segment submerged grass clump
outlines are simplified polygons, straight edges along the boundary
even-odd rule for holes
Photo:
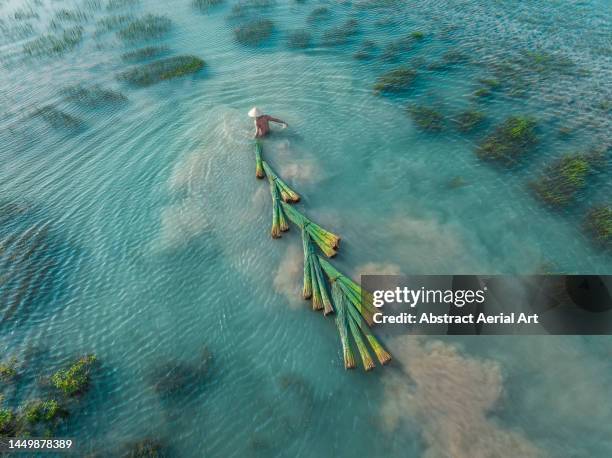
[[[59,9],[55,14],[53,20],[55,23],[68,22],[83,22],[89,20],[89,15],[85,12],[79,9]]]
[[[516,164],[521,157],[537,142],[536,128],[537,124],[533,118],[517,116],[511,116],[496,128],[484,141],[476,151],[477,155],[482,159],[496,161],[509,166]]]
[[[172,21],[166,16],[148,14],[140,18],[135,20],[130,23],[124,28],[117,32],[118,37],[125,41],[130,41],[147,40],[156,38],[160,38],[167,34],[172,29]]]
[[[310,13],[307,18],[307,23],[314,23],[322,21],[331,18],[331,13],[328,7],[322,6],[314,9]]]
[[[275,5],[275,0],[242,0],[233,5],[233,6],[228,17],[229,20],[245,19],[250,17],[252,18],[258,15],[261,10],[267,9]]]
[[[31,117],[41,119],[51,126],[51,127],[56,129],[79,130],[85,127],[85,123],[80,119],[55,107],[51,105],[47,105],[37,109],[31,114]]]
[[[323,44],[327,46],[333,46],[345,44],[350,40],[350,38],[356,35],[358,31],[358,21],[355,19],[350,19],[340,25],[333,27],[324,31],[322,38]]]
[[[539,198],[549,205],[556,207],[566,206],[573,201],[578,193],[586,187],[588,176],[594,173],[602,163],[602,155],[598,153],[591,153],[587,154],[580,154],[566,155],[546,167],[541,177],[536,181],[531,183],[531,187]]]
[[[406,90],[411,87],[418,73],[412,68],[402,66],[394,69],[378,77],[374,86],[374,90],[376,94],[394,93],[398,93]]]
[[[154,391],[159,395],[163,397],[171,397],[179,394],[183,394],[188,390],[204,383],[210,374],[212,359],[212,355],[209,350],[205,347],[197,361],[193,362],[177,361],[171,361],[165,362],[153,369],[150,376],[150,380]]]
[[[127,52],[121,55],[121,60],[128,62],[137,62],[161,56],[168,53],[171,50],[166,46],[150,46],[142,48],[136,50]]]
[[[20,9],[14,12],[14,16],[13,14],[14,19],[19,21],[26,20],[37,19],[39,18],[39,14],[30,7],[31,8],[25,9]]]
[[[612,249],[612,206],[608,205],[601,205],[593,208],[588,212],[585,224],[588,233],[589,233],[604,247],[609,250]]]
[[[482,124],[485,118],[485,114],[479,111],[475,110],[466,110],[459,114],[456,120],[457,128],[462,132],[470,132],[472,131]]]
[[[24,415],[25,419],[28,423],[33,424],[44,422],[52,422],[54,421],[66,413],[61,407],[59,403],[56,400],[52,399],[47,401],[37,400],[31,401],[27,403],[24,409]]]
[[[0,363],[0,382],[7,383],[12,382],[17,376],[16,364],[17,362],[15,358],[13,358],[8,361]]]
[[[7,408],[0,408],[0,437],[9,437],[13,435],[15,427],[15,416],[12,410]]]
[[[107,105],[120,104],[127,101],[127,97],[122,93],[118,91],[104,88],[98,85],[88,86],[79,84],[65,88],[62,92],[66,99],[84,106],[91,107],[98,107]]]
[[[71,50],[81,43],[83,36],[83,29],[80,25],[66,29],[61,35],[48,35],[42,36],[25,44],[23,48],[25,54],[33,56],[47,56],[60,55]]]
[[[418,127],[426,131],[440,131],[443,127],[443,117],[441,113],[430,107],[419,105],[408,107],[408,111]]]
[[[139,441],[126,444],[123,447],[123,451],[117,454],[116,456],[120,456],[124,458],[162,458],[168,456],[165,444],[158,440],[153,438],[147,438]]]
[[[111,15],[103,18],[97,21],[96,26],[99,31],[111,31],[116,30],[120,28],[133,21],[133,16],[129,15]]]
[[[109,0],[106,7],[107,10],[114,10],[129,7],[134,6],[140,3],[140,0]]]
[[[310,32],[304,29],[297,29],[299,30],[289,31],[287,40],[288,42],[288,47],[295,49],[304,49],[309,47],[311,42],[312,36]]]
[[[234,29],[234,34],[237,42],[244,45],[255,46],[259,45],[270,37],[274,28],[274,23],[268,19],[255,19],[240,25]]]
[[[91,369],[98,359],[93,355],[88,355],[81,358],[66,369],[62,369],[53,374],[51,378],[51,385],[66,395],[71,396],[84,393],[89,387]]]
[[[225,2],[223,1],[225,0],[192,0],[192,6],[204,12],[208,11],[209,8],[219,5]]]
[[[378,49],[376,45],[373,41],[367,40],[362,43],[360,47],[353,55],[354,58],[360,60],[367,60],[372,59],[375,55]]]
[[[205,66],[205,62],[201,59],[195,56],[185,55],[187,56],[176,56],[163,59],[148,63],[122,73],[119,75],[119,79],[136,86],[145,87],[167,80],[198,72]]]

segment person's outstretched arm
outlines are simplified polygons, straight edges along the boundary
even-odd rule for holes
[[[268,119],[268,120],[276,123],[283,124],[286,126],[288,126],[289,125],[285,122],[277,118],[271,117],[271,115]]]

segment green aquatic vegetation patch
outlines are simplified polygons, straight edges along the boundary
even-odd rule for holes
[[[353,55],[354,58],[358,60],[369,60],[375,57],[377,52],[378,48],[375,42],[367,40],[362,43],[360,47]]]
[[[512,116],[507,118],[504,122],[497,126],[493,132],[488,136],[476,150],[477,155],[482,159],[496,161],[504,164],[508,166],[514,165],[531,147],[537,143],[537,137],[536,132],[537,122],[531,117]]]
[[[48,56],[61,55],[75,48],[82,41],[84,29],[80,26],[76,26],[67,29],[60,35],[44,35],[25,44],[23,48],[25,54],[33,56]]]
[[[20,9],[15,11],[13,15],[14,19],[19,21],[26,20],[37,19],[39,18],[39,14],[31,8],[27,9]]]
[[[593,208],[587,213],[585,225],[588,232],[601,244],[608,249],[612,249],[612,206],[608,205],[601,205]]]
[[[109,0],[106,6],[107,11],[108,10],[114,10],[128,7],[132,7],[139,4],[141,0]]]
[[[228,18],[231,19],[245,19],[249,17],[253,17],[259,14],[263,10],[269,9],[277,3],[273,0],[241,0],[241,1],[233,5]]]
[[[374,85],[374,90],[376,94],[398,93],[409,89],[413,84],[417,76],[416,70],[403,66],[402,66],[391,70],[378,77]]]
[[[288,32],[287,42],[289,47],[295,49],[304,49],[309,47],[311,43],[312,38],[312,34],[308,31],[304,29],[299,29]]]
[[[416,105],[408,107],[408,111],[416,125],[423,130],[428,131],[440,131],[443,127],[443,115],[434,109],[433,108],[421,105]]]
[[[492,91],[488,88],[484,87],[486,88],[480,88],[474,91],[472,95],[477,98],[482,98],[489,97],[491,94],[492,96]]]
[[[156,38],[160,38],[167,34],[171,29],[173,24],[171,20],[166,16],[147,14],[141,18],[134,20],[125,27],[117,32],[117,36],[124,41],[130,41],[147,40]]]
[[[192,362],[178,361],[167,361],[154,368],[149,379],[155,392],[162,397],[169,397],[185,393],[190,389],[203,384],[209,377],[213,357],[210,351],[205,346],[198,359]]]
[[[314,23],[322,21],[331,18],[331,12],[329,8],[324,6],[320,6],[312,10],[307,17],[306,21],[309,23]]]
[[[518,59],[518,63],[522,68],[538,73],[551,73],[555,72],[560,73],[567,73],[572,71],[576,65],[570,58],[559,53],[553,53],[543,50],[529,50],[523,52],[521,57]]]
[[[0,363],[0,381],[5,383],[13,381],[17,376],[16,364],[17,362],[15,358],[13,358],[5,362]]]
[[[61,369],[51,376],[51,384],[57,389],[66,395],[71,396],[83,393],[89,388],[91,370],[98,359],[93,355],[89,355],[81,358],[70,366],[68,369]]]
[[[485,118],[485,114],[479,111],[475,110],[467,110],[462,112],[457,116],[456,120],[457,128],[462,132],[471,132],[480,125],[481,125]]]
[[[44,422],[52,422],[61,416],[64,412],[59,403],[55,400],[51,399],[46,401],[38,400],[31,401],[27,403],[24,409],[24,415],[25,419],[28,423],[33,424]]]
[[[83,22],[89,20],[89,15],[85,12],[81,10],[77,9],[60,9],[55,13],[54,17],[54,21],[63,22]]]
[[[11,434],[14,428],[15,416],[11,409],[5,408],[0,408],[0,437],[12,435]]]
[[[221,4],[224,3],[224,0],[192,0],[192,6],[204,12],[209,10],[210,8]]]
[[[103,18],[97,21],[96,26],[99,31],[111,31],[116,30],[120,28],[134,20],[133,16],[129,15],[112,15]]]
[[[412,50],[416,40],[410,35],[406,35],[408,36],[401,37],[389,43],[387,43],[383,50],[381,57],[384,61],[391,62],[397,61],[404,54]]]
[[[322,39],[323,44],[327,46],[335,46],[345,44],[358,33],[359,22],[355,19],[349,19],[342,24],[328,29],[323,32]]]
[[[162,81],[171,79],[198,72],[205,66],[205,62],[201,59],[195,56],[188,56],[175,56],[148,63],[122,73],[119,75],[119,79],[127,82],[136,86],[145,87]]]
[[[549,205],[557,207],[565,206],[572,202],[580,191],[586,187],[588,176],[595,172],[598,166],[602,164],[602,156],[597,153],[592,153],[588,154],[581,154],[565,155],[546,167],[538,180],[531,183],[532,188],[540,199]]]
[[[421,40],[425,38],[425,34],[421,31],[413,31],[415,32],[411,32],[410,36],[414,39],[417,40]]]
[[[161,56],[166,54],[170,52],[170,49],[166,46],[148,46],[136,50],[127,52],[121,55],[121,60],[128,62],[137,62]]]
[[[162,442],[152,438],[148,438],[136,442],[132,442],[125,445],[123,453],[119,455],[123,458],[162,458],[167,456],[166,447]]]
[[[127,97],[119,91],[104,88],[99,85],[87,86],[80,84],[62,89],[62,93],[67,100],[88,107],[98,107],[107,105],[120,104],[127,101]]]
[[[37,109],[31,114],[31,117],[38,118],[43,120],[52,127],[56,129],[78,130],[83,128],[85,124],[82,120],[51,105],[47,105]]]
[[[495,89],[499,88],[501,84],[499,80],[494,78],[479,78],[478,81],[481,84],[491,89]]]
[[[271,35],[274,29],[274,23],[269,19],[255,19],[240,25],[234,29],[235,38],[237,42],[243,45],[255,46],[259,45],[268,39]]]

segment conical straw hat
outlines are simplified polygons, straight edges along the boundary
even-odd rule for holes
[[[254,118],[258,117],[263,115],[263,114],[257,107],[253,107],[248,113],[248,116]]]

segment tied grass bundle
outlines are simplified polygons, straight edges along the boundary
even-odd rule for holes
[[[302,228],[302,236],[304,255],[304,278],[303,295],[304,299],[312,299],[312,304],[313,310],[319,310],[323,309],[325,315],[332,313],[334,309],[328,293],[324,275],[320,265],[318,256],[315,253],[311,238],[308,232]]]
[[[264,170],[269,179],[270,180],[274,181],[282,199],[284,202],[291,203],[299,202],[300,198],[299,194],[292,190],[272,169],[267,162],[263,161],[262,164]]]
[[[360,285],[347,276],[341,273],[333,267],[331,263],[319,256],[320,265],[331,283],[337,283],[342,290],[345,296],[370,326],[373,324],[373,316],[375,312],[372,294],[362,289]]]
[[[345,299],[336,283],[332,283],[332,297],[337,310],[336,323],[340,337],[343,353],[343,357],[345,369],[352,369],[356,367],[355,360],[349,339],[350,328],[349,323],[349,318],[347,314],[347,307]]]
[[[368,327],[363,318],[347,295],[340,282],[337,280],[332,282],[332,297],[337,311],[336,322],[340,336],[343,349],[344,364],[346,369],[355,368],[355,362],[350,342],[349,335],[353,338],[359,352],[365,370],[368,371],[375,367],[375,363],[371,356],[366,341],[375,353],[378,360],[382,366],[391,360],[391,356],[384,348]]]
[[[275,181],[268,177],[269,181],[270,190],[272,198],[272,206],[273,212],[271,234],[272,238],[281,238],[281,233],[289,230],[289,226],[282,207],[281,206],[280,198],[277,186],[276,187]]]
[[[265,175],[264,173],[262,161],[262,147],[261,142],[257,141],[256,141],[255,145],[256,165],[256,177],[259,179],[263,179]]]
[[[332,257],[336,255],[340,241],[340,237],[322,228],[295,209],[286,203],[280,203],[290,221],[307,232],[310,237],[327,257]]]

